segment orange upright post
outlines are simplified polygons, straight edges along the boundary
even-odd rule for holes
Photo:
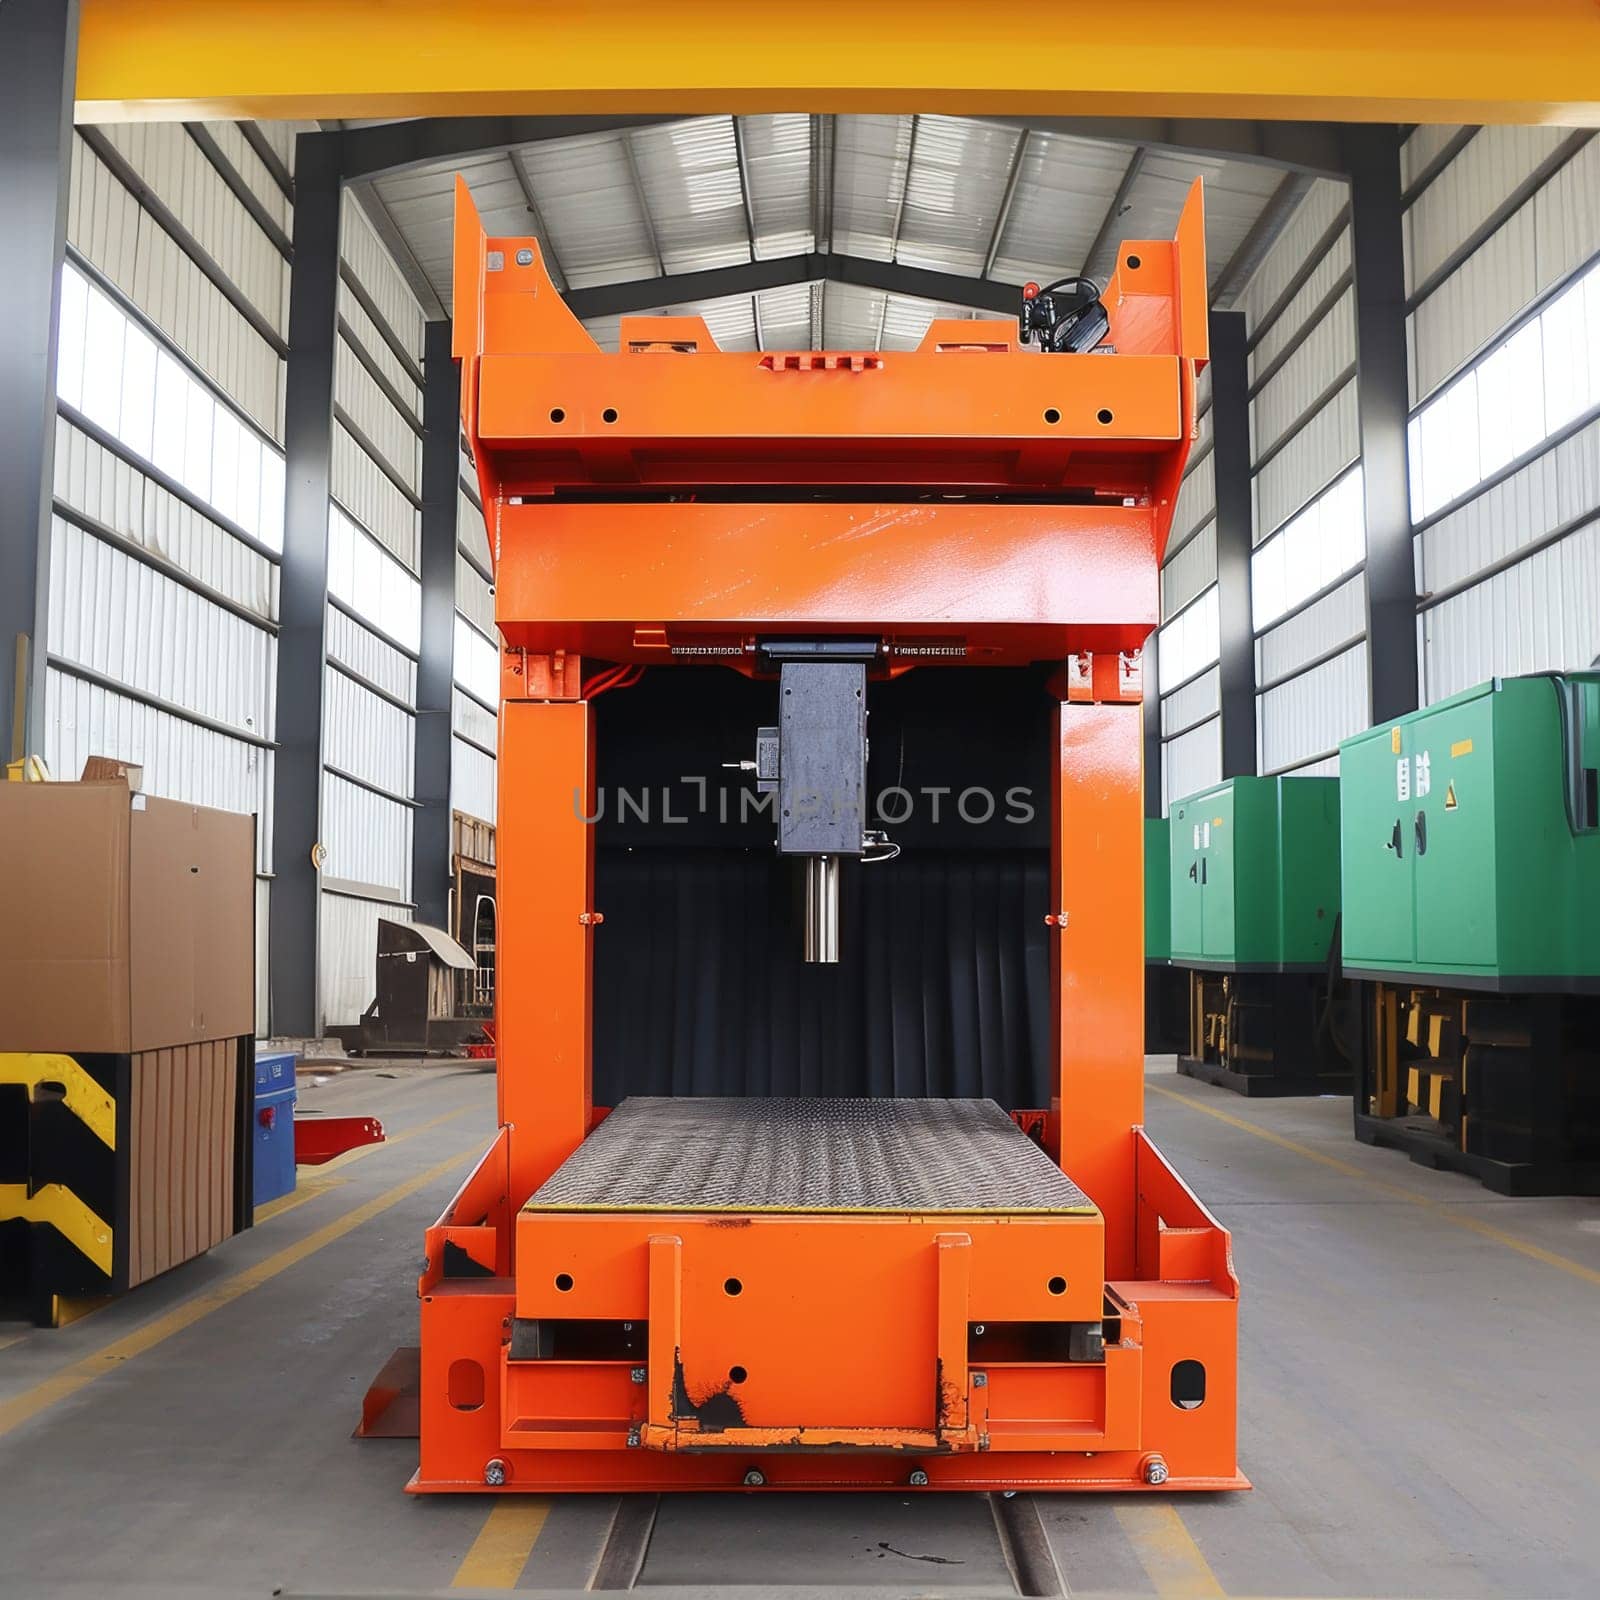
[[[421,1491],[728,1488],[1235,1489],[1236,1281],[1227,1237],[1142,1131],[1141,648],[1156,620],[1158,566],[1194,428],[1194,381],[1207,353],[1202,204],[1197,184],[1173,240],[1127,244],[1102,299],[1106,319],[1097,354],[1024,351],[1014,322],[935,322],[915,352],[721,353],[697,318],[624,318],[617,355],[598,351],[549,282],[533,239],[486,239],[463,185],[458,187],[455,302],[464,412],[494,550],[502,657],[498,1023],[501,1131],[428,1238],[422,1298]],[[1049,1106],[1004,1113],[990,1101],[627,1099],[607,1113],[592,1105],[592,1012],[631,997],[594,994],[594,695],[628,688],[642,669],[707,663],[844,696],[827,736],[865,773],[863,700],[874,682],[947,664],[1056,667],[1050,924],[1053,1081]],[[776,787],[812,749],[785,719],[751,781]],[[826,901],[831,845],[793,846],[780,819],[778,846],[805,855],[819,906]]]

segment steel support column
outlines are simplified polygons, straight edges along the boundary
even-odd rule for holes
[[[1212,456],[1215,485],[1219,631],[1219,690],[1222,773],[1224,777],[1255,775],[1257,765],[1255,653],[1251,598],[1252,511],[1249,388],[1244,312],[1210,313]]]
[[[452,845],[451,787],[453,666],[460,424],[460,374],[451,351],[451,322],[436,319],[426,325],[424,363],[421,543],[421,632],[417,685],[413,796],[419,804],[413,818],[412,891],[418,921],[448,928]]]
[[[1375,725],[1418,708],[1415,581],[1406,440],[1409,399],[1406,346],[1402,192],[1400,168],[1401,131],[1394,126],[1355,126],[1345,131],[1346,162],[1350,173],[1352,246],[1356,306],[1358,407],[1366,535],[1366,596],[1371,720]]]
[[[270,1029],[279,1036],[308,1037],[321,1031],[318,974],[323,716],[332,441],[341,205],[340,134],[306,134],[298,139],[285,412],[286,495],[277,664],[273,877],[270,896]]]
[[[44,734],[45,647],[55,429],[56,364],[59,323],[59,270],[64,250],[78,35],[78,0],[6,0],[0,7],[0,190],[6,197],[6,215],[0,229],[0,281],[7,295],[7,315],[0,319],[0,761],[43,750]]]

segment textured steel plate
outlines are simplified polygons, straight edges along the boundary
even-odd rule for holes
[[[991,1100],[947,1099],[630,1097],[615,1109],[527,1203],[528,1210],[863,1213],[973,1213],[1086,1214],[1095,1210],[1087,1196]]]

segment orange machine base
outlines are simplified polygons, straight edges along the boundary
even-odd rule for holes
[[[1101,1216],[721,1216],[510,1211],[504,1199],[504,1134],[430,1233],[422,1298],[421,1459],[412,1492],[627,1492],[775,1487],[823,1490],[1214,1490],[1248,1488],[1235,1459],[1237,1291],[1227,1237],[1139,1129],[1135,1131],[1135,1276],[1104,1281]],[[1071,1360],[1035,1344],[1051,1289],[1043,1274],[1059,1272],[1072,1287],[1055,1297],[1066,1318],[1103,1317],[1104,1354]],[[829,1262],[849,1263],[849,1283],[829,1281]]]

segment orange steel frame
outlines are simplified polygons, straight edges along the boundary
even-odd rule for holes
[[[1194,378],[1207,357],[1202,207],[1197,183],[1173,240],[1125,244],[1106,296],[1114,356],[1022,353],[1013,321],[937,321],[914,353],[720,353],[699,318],[624,318],[619,354],[601,354],[552,288],[532,239],[486,239],[464,185],[457,187],[455,350],[463,365],[463,413],[489,520],[503,654],[499,776],[499,1136],[428,1236],[422,1298],[421,1448],[413,1490],[664,1490],[766,1485],[810,1489],[903,1488],[919,1470],[933,1489],[1240,1489],[1235,1450],[1237,1285],[1228,1238],[1143,1132],[1141,648],[1157,618],[1157,569],[1194,428]],[[598,1125],[591,1090],[593,880],[595,663],[660,666],[717,660],[754,672],[756,637],[877,636],[895,673],[954,650],[967,664],[1059,661],[1052,870],[1054,1093],[1034,1120],[1047,1147],[1096,1204],[1081,1216],[552,1213],[523,1203]],[[1097,1319],[1110,1317],[1104,1362],[975,1361],[970,1324]],[[510,1330],[521,1318],[623,1320],[646,1328],[645,1360],[513,1360]],[[1173,1401],[1172,1367],[1192,1359],[1206,1368],[1205,1401],[1190,1410]],[[704,1406],[729,1388],[730,1366],[742,1367],[735,1424]]]

